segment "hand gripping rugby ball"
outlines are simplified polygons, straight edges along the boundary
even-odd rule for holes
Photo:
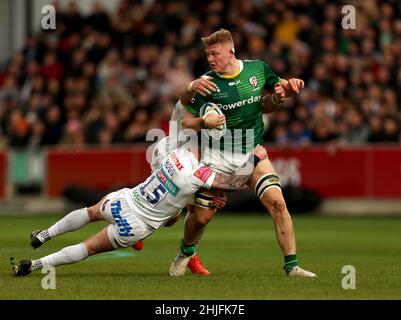
[[[215,104],[210,102],[206,102],[201,108],[200,113],[200,117],[203,117],[202,118],[211,113],[214,113],[218,115],[223,115],[223,113],[219,107]],[[219,140],[224,136],[226,129],[226,123],[225,123],[218,128],[208,129],[203,129],[202,132],[208,133],[206,134],[214,139]]]

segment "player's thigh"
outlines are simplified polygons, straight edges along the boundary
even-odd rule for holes
[[[247,184],[258,197],[262,200],[265,196],[265,194],[272,195],[272,197],[276,198],[276,196],[282,197],[282,195],[280,183],[280,179],[277,174],[272,164],[269,159],[266,159],[260,162],[259,162],[252,174],[252,175]],[[275,191],[272,190],[275,189]]]
[[[271,174],[277,175],[277,173],[269,159],[265,159],[261,161],[260,161],[253,172],[250,179],[249,179],[247,184],[253,191],[255,188],[256,184],[260,179],[261,178],[266,175]]]
[[[279,211],[285,210],[285,203],[282,192],[279,178],[272,164],[268,158],[258,163],[249,181],[248,180],[248,185],[252,190],[259,198],[266,208],[273,208],[280,209]]]
[[[92,206],[88,207],[88,214],[90,221],[94,221],[105,220],[105,218],[102,213],[101,210],[102,207],[104,203],[107,198],[107,196],[105,196],[96,204]]]
[[[136,244],[139,240],[143,240],[152,234],[155,230],[139,219],[132,217],[132,218],[124,222],[124,227],[116,223],[114,224],[110,224],[107,228],[107,232],[109,240],[114,248],[117,249],[131,247]]]
[[[257,183],[263,176],[270,175],[277,175],[276,171],[273,166],[271,162],[268,158],[267,158],[258,163],[253,172],[250,178],[247,183],[248,186],[253,190],[254,190]]]
[[[94,235],[84,241],[84,244],[88,252],[88,256],[98,253],[114,250],[114,248],[108,236],[107,226],[101,230],[101,231]]]

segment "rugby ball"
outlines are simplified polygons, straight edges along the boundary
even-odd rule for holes
[[[223,113],[219,107],[215,104],[210,102],[206,102],[202,107],[200,111],[200,117],[204,117],[212,113],[219,115],[223,115]],[[225,123],[218,128],[208,129],[203,129],[202,132],[207,134],[206,135],[214,139],[219,140],[223,137],[226,131],[226,123]]]

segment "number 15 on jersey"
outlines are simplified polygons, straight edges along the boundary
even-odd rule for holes
[[[167,191],[165,188],[155,176],[153,173],[144,183],[142,183],[139,187],[139,188],[141,195],[145,198],[147,202],[153,206],[156,206],[160,200],[161,201],[166,195]]]

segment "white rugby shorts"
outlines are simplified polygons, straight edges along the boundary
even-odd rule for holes
[[[202,158],[202,162],[210,165],[212,169],[224,173],[231,174],[235,172],[239,169],[246,163],[253,151],[245,154],[241,153],[223,152],[219,149],[213,148],[205,148],[203,152]]]
[[[106,221],[110,223],[107,230],[109,239],[115,249],[124,248],[132,246],[138,241],[151,235],[156,230],[141,220],[133,210],[129,206],[125,198],[125,192],[130,190],[128,188],[124,188],[112,193],[108,194],[101,204],[100,210]]]

